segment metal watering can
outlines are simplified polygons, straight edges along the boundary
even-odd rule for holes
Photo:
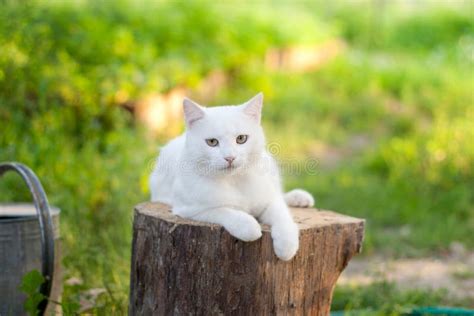
[[[12,162],[0,163],[0,177],[8,171],[12,171],[18,173],[27,185],[33,198],[33,204],[20,203],[0,204],[0,316],[19,315],[25,315],[24,304],[26,297],[19,288],[24,274],[36,269],[41,272],[45,279],[39,290],[46,297],[56,301],[61,291],[61,283],[58,274],[60,267],[59,244],[59,209],[50,207],[42,185],[32,170],[23,164]],[[48,300],[43,300],[38,307],[41,316],[47,311],[53,311],[53,304],[48,304]]]

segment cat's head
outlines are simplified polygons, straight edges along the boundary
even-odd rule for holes
[[[213,173],[231,173],[248,166],[260,157],[265,147],[265,137],[260,123],[263,100],[263,94],[259,93],[247,102],[236,106],[222,106],[206,108],[189,99],[184,99],[183,105],[186,128],[186,159],[197,165],[205,171]]]

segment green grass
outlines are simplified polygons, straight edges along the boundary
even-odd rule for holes
[[[65,279],[76,277],[84,281],[79,285],[65,285],[63,297],[66,303],[77,302],[81,293],[95,287],[106,288],[92,312],[100,314],[124,314],[127,307],[132,211],[134,205],[148,198],[147,177],[158,145],[165,140],[163,134],[152,140],[121,106],[154,92],[165,92],[176,86],[198,87],[210,70],[219,69],[229,75],[229,86],[221,91],[212,104],[241,102],[260,90],[265,93],[264,124],[269,142],[278,143],[280,160],[301,166],[316,159],[319,163],[313,175],[302,169],[285,173],[287,187],[305,187],[314,194],[319,207],[367,218],[364,254],[381,253],[397,256],[423,256],[445,251],[452,241],[462,242],[469,250],[474,249],[471,233],[474,229],[474,138],[473,62],[471,54],[474,43],[472,3],[466,2],[450,6],[427,2],[411,7],[395,1],[386,4],[382,20],[372,16],[373,2],[365,1],[348,5],[343,1],[328,5],[323,2],[237,4],[232,2],[216,4],[207,1],[179,2],[107,2],[5,1],[0,12],[0,160],[17,160],[29,165],[41,178],[51,203],[60,207]],[[310,73],[270,72],[262,64],[266,50],[273,47],[320,42],[340,36],[349,46],[340,56]],[[334,309],[364,309],[401,311],[406,306],[435,303],[438,294],[430,292],[405,292],[384,283],[365,288],[336,290]],[[0,201],[29,199],[28,193],[15,175],[0,180]]]
[[[346,311],[348,316],[352,310],[355,315],[405,315],[418,306],[456,306],[473,307],[472,303],[466,300],[453,298],[444,290],[403,290],[399,288],[394,284],[389,282],[382,281],[366,286],[350,286],[336,287],[333,302],[331,308],[334,311]]]

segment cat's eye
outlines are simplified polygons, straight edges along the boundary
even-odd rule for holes
[[[248,135],[240,135],[236,138],[236,142],[239,144],[243,144],[247,141],[248,137]]]
[[[206,143],[211,147],[216,147],[218,144],[219,143],[217,139],[213,138],[209,139],[206,139]]]

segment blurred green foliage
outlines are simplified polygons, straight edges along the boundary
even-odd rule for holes
[[[37,309],[38,304],[45,299],[45,295],[41,294],[39,290],[41,285],[45,282],[45,279],[41,273],[37,270],[32,270],[24,275],[20,287],[21,290],[27,297],[24,304],[25,311],[27,311],[30,316],[35,316],[38,314]]]
[[[418,256],[445,250],[452,241],[460,241],[472,250],[474,223],[474,147],[473,70],[474,28],[472,3],[459,1],[448,6],[433,2],[364,1],[356,2],[270,2],[249,3],[197,1],[187,2],[122,1],[111,2],[3,1],[0,13],[0,161],[13,160],[27,164],[39,175],[52,203],[62,209],[61,221],[66,277],[79,277],[83,284],[65,286],[64,300],[78,301],[80,291],[93,287],[106,287],[107,295],[99,300],[93,312],[126,313],[133,205],[148,198],[146,183],[157,145],[121,106],[154,92],[165,92],[177,86],[197,87],[211,70],[222,69],[230,78],[230,85],[220,92],[214,104],[241,102],[260,90],[265,93],[264,123],[269,141],[280,143],[280,160],[315,158],[321,160],[315,176],[304,172],[287,174],[287,187],[307,187],[316,197],[318,206],[367,218],[366,253],[377,251],[395,255]],[[265,69],[262,58],[269,48],[318,43],[340,37],[349,45],[339,57],[308,73],[290,73]],[[8,176],[0,182],[0,200],[5,201],[29,199],[28,194],[16,177]]]

